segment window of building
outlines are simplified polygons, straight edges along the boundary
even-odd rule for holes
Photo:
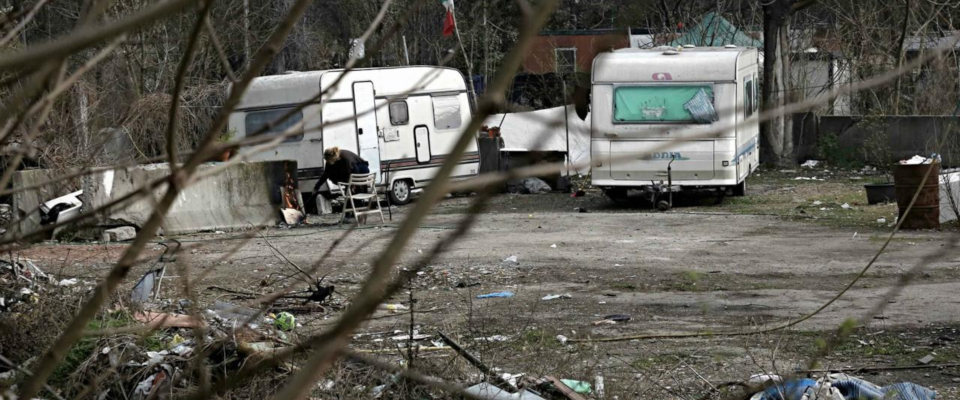
[[[462,122],[460,107],[460,102],[458,96],[436,96],[432,97],[432,101],[434,110],[435,124],[437,130],[456,129],[460,127]]]
[[[303,115],[301,111],[297,111],[285,119],[281,120],[284,116],[290,112],[290,108],[248,112],[245,117],[245,127],[247,136],[252,136],[259,133],[261,135],[273,135],[285,133],[289,129],[299,123],[303,120]],[[303,126],[297,128],[295,135],[287,137],[283,142],[297,142],[302,140],[304,135]]]
[[[389,110],[390,120],[392,125],[406,125],[409,121],[408,107],[406,101],[394,101],[389,104]]]
[[[577,72],[577,48],[555,48],[556,66],[556,72],[559,74],[571,74]]]

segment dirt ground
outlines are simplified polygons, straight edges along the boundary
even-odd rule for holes
[[[881,314],[860,323],[848,340],[824,353],[818,369],[909,366],[931,353],[935,364],[960,363],[960,296],[960,256],[955,251],[932,263],[891,302],[881,298],[923,257],[942,248],[952,236],[951,230],[899,233],[866,276],[832,306],[792,329],[759,335],[622,341],[609,343],[559,343],[557,335],[578,339],[693,332],[741,332],[791,320],[812,312],[844,288],[878,251],[891,228],[875,220],[885,216],[893,223],[895,205],[868,206],[856,202],[860,178],[843,177],[822,182],[790,179],[787,172],[752,181],[751,196],[712,206],[712,200],[684,200],[668,213],[655,212],[643,205],[616,205],[594,190],[577,199],[561,193],[498,196],[468,235],[454,245],[412,282],[408,291],[389,301],[409,306],[413,297],[415,330],[430,336],[417,344],[434,348],[439,330],[457,338],[484,362],[504,373],[558,376],[595,383],[596,376],[603,376],[606,398],[632,399],[699,398],[716,386],[755,374],[805,369],[846,319],[858,319],[880,303]],[[304,285],[294,279],[276,279],[293,271],[266,243],[302,267],[309,267],[343,231],[330,217],[314,218],[310,225],[291,229],[270,229],[246,242],[242,233],[201,234],[184,238],[179,261],[192,274],[210,274],[200,285],[204,304],[219,300],[244,303],[218,288],[265,293],[284,285]],[[399,207],[386,228],[366,228],[354,232],[319,271],[338,291],[325,311],[298,315],[297,335],[306,335],[330,326],[361,285],[371,263],[409,207]],[[125,245],[48,244],[24,252],[49,272],[91,280],[107,271]],[[410,331],[411,315],[383,310],[364,325],[351,346],[397,362],[403,341],[390,339]],[[446,199],[411,240],[399,267],[409,266],[455,226],[474,197]],[[960,399],[960,368],[933,368],[857,373],[880,385],[909,380],[940,391],[938,398]],[[421,352],[416,363],[428,373],[465,383],[476,383],[476,372],[450,351],[428,349]],[[163,250],[155,244],[136,272],[141,275]],[[593,325],[611,314],[627,314],[631,320],[613,325]],[[182,297],[175,276],[162,296],[173,301]],[[513,298],[476,299],[477,295],[512,290]],[[569,294],[569,299],[540,300],[551,294]],[[513,255],[518,262],[503,261]]]

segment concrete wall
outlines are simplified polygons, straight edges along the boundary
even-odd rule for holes
[[[836,137],[838,150],[853,160],[865,162],[871,158],[866,145],[879,132],[879,140],[885,142],[892,154],[894,160],[908,158],[914,155],[927,155],[936,152],[942,155],[944,167],[960,167],[960,119],[947,116],[904,116],[865,118],[860,116],[823,116],[817,117],[810,114],[794,115],[794,140],[798,161],[819,157],[817,150],[822,144],[822,138],[832,136]]]
[[[283,202],[281,192],[289,171],[296,187],[296,161],[271,161],[238,164],[214,176],[207,178],[188,187],[183,191],[166,216],[164,231],[167,235],[212,230],[229,230],[276,224],[279,219],[279,211]],[[169,170],[166,164],[151,164],[124,170],[111,171],[88,176],[84,179],[82,200],[86,211],[130,193],[141,185],[167,175]],[[134,225],[139,227],[147,221],[155,203],[160,199],[166,187],[162,186],[151,195],[99,219],[97,223],[102,226]],[[217,165],[207,164],[200,167],[200,173]]]

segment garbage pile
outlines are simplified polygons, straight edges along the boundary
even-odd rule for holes
[[[936,392],[916,384],[907,382],[881,387],[867,381],[844,374],[839,373],[828,375],[819,379],[794,379],[784,381],[782,377],[775,375],[756,375],[750,379],[750,383],[756,386],[766,387],[752,396],[750,400],[788,400],[793,399],[816,400],[935,400]]]

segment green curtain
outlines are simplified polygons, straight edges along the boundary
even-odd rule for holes
[[[616,87],[614,95],[614,122],[685,122],[698,123],[697,119],[684,107],[703,89],[712,104],[713,95],[713,88],[709,85],[664,85],[662,86],[634,86]]]

